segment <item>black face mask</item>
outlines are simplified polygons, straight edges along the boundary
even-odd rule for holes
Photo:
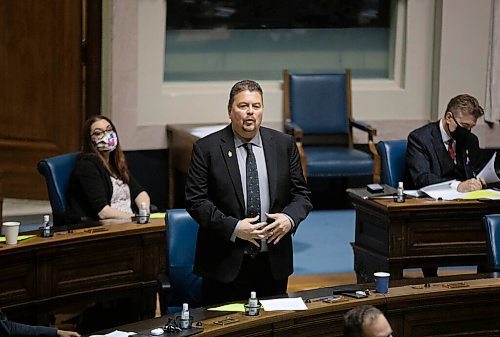
[[[452,117],[455,122],[457,126],[455,130],[454,131],[450,131],[450,134],[453,139],[458,142],[464,141],[468,136],[471,132],[471,130],[465,128],[460,125],[457,121],[453,115],[452,116]]]

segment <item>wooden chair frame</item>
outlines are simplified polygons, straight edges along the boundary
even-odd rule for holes
[[[345,73],[346,81],[347,103],[349,126],[348,142],[347,146],[352,149],[353,147],[353,127],[358,129],[367,133],[368,139],[368,147],[373,158],[374,164],[373,183],[380,183],[380,173],[381,168],[380,157],[378,153],[373,139],[377,134],[377,130],[366,123],[354,120],[352,117],[352,104],[351,81],[351,70],[346,68]],[[283,112],[284,128],[285,132],[294,136],[295,137],[301,158],[301,162],[303,169],[304,176],[307,177],[307,158],[303,148],[303,140],[304,134],[302,129],[291,121],[290,108],[290,92],[289,73],[288,69],[283,69]]]

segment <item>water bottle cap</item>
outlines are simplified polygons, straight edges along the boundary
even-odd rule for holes
[[[399,188],[403,188],[403,183],[401,180],[399,183],[398,181],[398,186]]]
[[[256,292],[254,291],[252,291],[250,297],[252,298],[256,298]]]
[[[188,310],[188,303],[183,303],[183,309],[181,310],[186,311]]]
[[[50,216],[48,215],[44,215],[43,220],[45,222],[49,222],[50,220]]]
[[[143,202],[141,202],[140,207],[141,209],[145,209],[146,207],[145,203]]]

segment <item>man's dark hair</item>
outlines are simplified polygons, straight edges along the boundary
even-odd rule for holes
[[[262,100],[263,98],[263,91],[261,87],[257,82],[250,80],[243,80],[234,84],[230,91],[228,106],[228,110],[230,110],[232,105],[234,101],[234,97],[239,93],[244,91],[248,91],[252,92],[257,91],[261,94]]]
[[[353,308],[344,315],[344,328],[343,332],[345,337],[363,337],[363,325],[367,323],[371,322],[377,318],[378,316],[383,314],[380,310],[373,306],[369,305],[364,305]]]
[[[451,99],[448,104],[445,113],[449,111],[452,112],[454,117],[460,116],[465,113],[465,114],[469,114],[475,117],[476,119],[484,115],[484,110],[480,105],[477,99],[471,95],[465,94],[461,94]]]

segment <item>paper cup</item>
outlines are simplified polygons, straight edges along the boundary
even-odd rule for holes
[[[390,274],[386,272],[375,272],[374,275],[376,290],[377,293],[381,293],[383,294],[388,293],[388,289],[389,281]]]
[[[19,231],[20,222],[4,222],[2,225],[3,230],[6,240],[6,244],[12,245],[17,244],[17,242]]]

